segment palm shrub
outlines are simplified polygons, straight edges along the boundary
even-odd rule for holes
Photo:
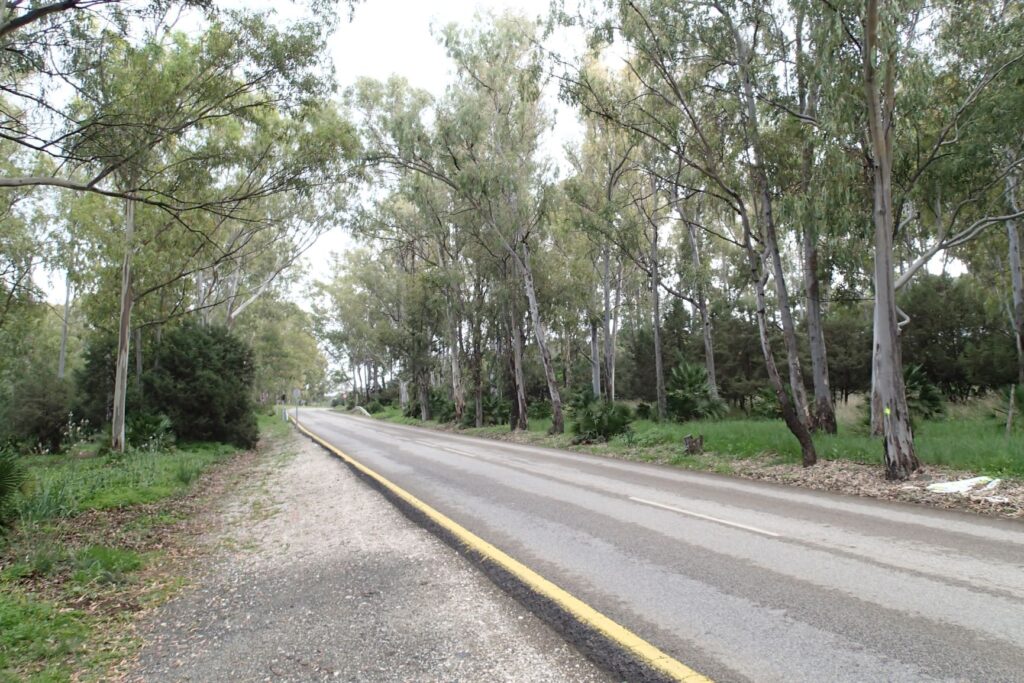
[[[702,366],[688,363],[684,360],[674,367],[669,376],[666,389],[669,413],[675,419],[681,421],[722,418],[725,414],[726,407],[723,401],[712,396],[707,380],[706,369]]]
[[[911,417],[927,420],[939,419],[945,415],[945,408],[942,393],[936,385],[929,380],[921,364],[907,365],[904,370],[904,377],[908,406]]]
[[[630,432],[633,416],[628,406],[601,399],[597,399],[586,403],[580,401],[574,402],[571,408],[571,430],[574,435],[573,443],[578,444],[599,441],[607,442],[613,437]]]

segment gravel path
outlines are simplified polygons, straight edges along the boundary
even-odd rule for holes
[[[297,454],[291,459],[264,464],[246,487],[224,503],[223,525],[203,542],[210,543],[209,566],[197,585],[159,609],[143,628],[145,642],[130,680],[155,681],[605,681],[610,679],[534,616],[493,585],[451,549],[404,517],[376,492],[357,480],[345,466],[310,442],[295,436],[286,445]]]

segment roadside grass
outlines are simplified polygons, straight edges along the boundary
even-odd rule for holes
[[[528,433],[515,436],[515,441],[638,460],[662,462],[690,469],[702,469],[727,473],[732,471],[731,461],[760,457],[776,458],[779,463],[800,463],[799,445],[781,421],[746,419],[732,419],[678,423],[635,420],[630,433],[613,438],[608,444],[571,445],[572,435],[548,435],[549,420],[530,420]],[[1003,424],[984,409],[959,408],[955,416],[942,420],[921,422],[915,426],[915,441],[921,463],[975,472],[991,476],[1024,478],[1024,432],[1019,430],[1007,437]],[[882,460],[882,445],[879,439],[871,437],[850,411],[850,419],[841,424],[837,435],[815,435],[814,440],[820,457],[829,460],[843,459],[868,464],[879,464]],[[704,435],[706,456],[694,457],[681,452],[685,435]],[[465,434],[505,439],[509,432],[507,425],[459,430]],[[373,417],[390,421],[437,427],[437,422],[424,423],[410,418],[394,419],[401,412],[395,407]]]
[[[163,557],[167,533],[189,516],[190,504],[182,499],[209,470],[240,452],[232,445],[193,442],[165,451],[97,455],[97,448],[76,448],[71,455],[24,456],[31,484],[14,501],[15,526],[0,533],[0,682],[95,680],[129,653],[136,643],[129,627],[135,611],[168,598],[182,583],[179,576],[163,576],[153,562]],[[260,418],[261,433],[273,439],[289,434],[289,426],[277,417]]]

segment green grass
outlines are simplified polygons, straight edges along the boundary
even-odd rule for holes
[[[69,660],[89,635],[90,627],[88,617],[80,611],[63,609],[51,602],[32,597],[15,590],[2,589],[0,593],[0,681],[65,681],[71,678]]]
[[[667,460],[674,465],[690,468],[711,468],[726,474],[732,468],[720,459],[742,459],[763,456],[777,457],[780,462],[800,463],[799,445],[781,421],[743,419],[681,423],[638,420],[632,423],[632,434],[615,437],[607,444],[578,447],[591,452],[642,460]],[[915,426],[915,442],[921,463],[964,470],[992,476],[1024,478],[1024,432],[1018,431],[1007,438],[1002,422],[988,416],[984,410],[961,411],[956,416],[937,421],[925,421]],[[882,461],[882,442],[868,435],[865,426],[842,424],[837,435],[815,435],[814,440],[819,456],[826,459],[843,459],[872,464]],[[557,447],[568,447],[572,438],[568,435],[547,436],[551,420],[530,420],[529,432],[519,437],[531,443]],[[713,462],[682,455],[676,451],[687,434],[704,435],[706,451],[718,457]],[[419,420],[401,417],[399,408],[388,408],[375,418],[407,424],[424,425]],[[507,424],[463,431],[468,434],[495,438],[508,432]],[[437,426],[434,421],[424,426]]]
[[[273,415],[261,414],[257,418],[259,430],[261,437],[280,438],[287,436],[290,431],[289,423],[282,419],[280,412],[280,406]]]
[[[78,458],[67,456],[26,457],[31,483],[27,493],[18,497],[14,503],[17,516],[22,522],[38,522],[48,519],[69,517],[86,510],[118,508],[155,502],[183,492],[207,468],[237,451],[236,447],[222,444],[188,444],[171,451],[154,453],[135,452],[124,455],[110,455],[88,458]]]
[[[86,511],[129,507],[167,500],[187,492],[205,471],[238,451],[231,445],[198,443],[181,445],[168,451],[77,457],[73,455],[25,456],[23,460],[29,470],[30,486],[14,500],[16,526],[6,537],[0,537],[0,624],[0,681],[69,681],[80,670],[99,672],[121,656],[132,636],[118,624],[128,624],[128,612],[104,613],[75,609],[81,600],[129,600],[149,589],[137,578],[151,556],[121,545],[126,537],[143,538],[149,530],[170,524],[181,517],[173,508],[149,508],[137,515],[71,519]],[[268,422],[265,431],[276,431]]]

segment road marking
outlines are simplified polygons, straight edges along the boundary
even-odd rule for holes
[[[771,537],[780,537],[781,534],[776,533],[750,526],[686,510],[676,507],[635,497],[629,496],[630,500],[651,506],[668,510],[701,519],[757,533]]]
[[[674,680],[684,683],[713,683],[710,679],[680,662],[580,600],[449,518],[307,429],[297,422],[293,421],[297,428],[339,458],[369,477],[443,528],[467,547],[510,573],[535,593],[550,600],[585,625],[593,629],[632,654],[644,663]]]
[[[461,450],[442,446],[441,448],[449,452],[473,458],[479,458],[476,454]]]

